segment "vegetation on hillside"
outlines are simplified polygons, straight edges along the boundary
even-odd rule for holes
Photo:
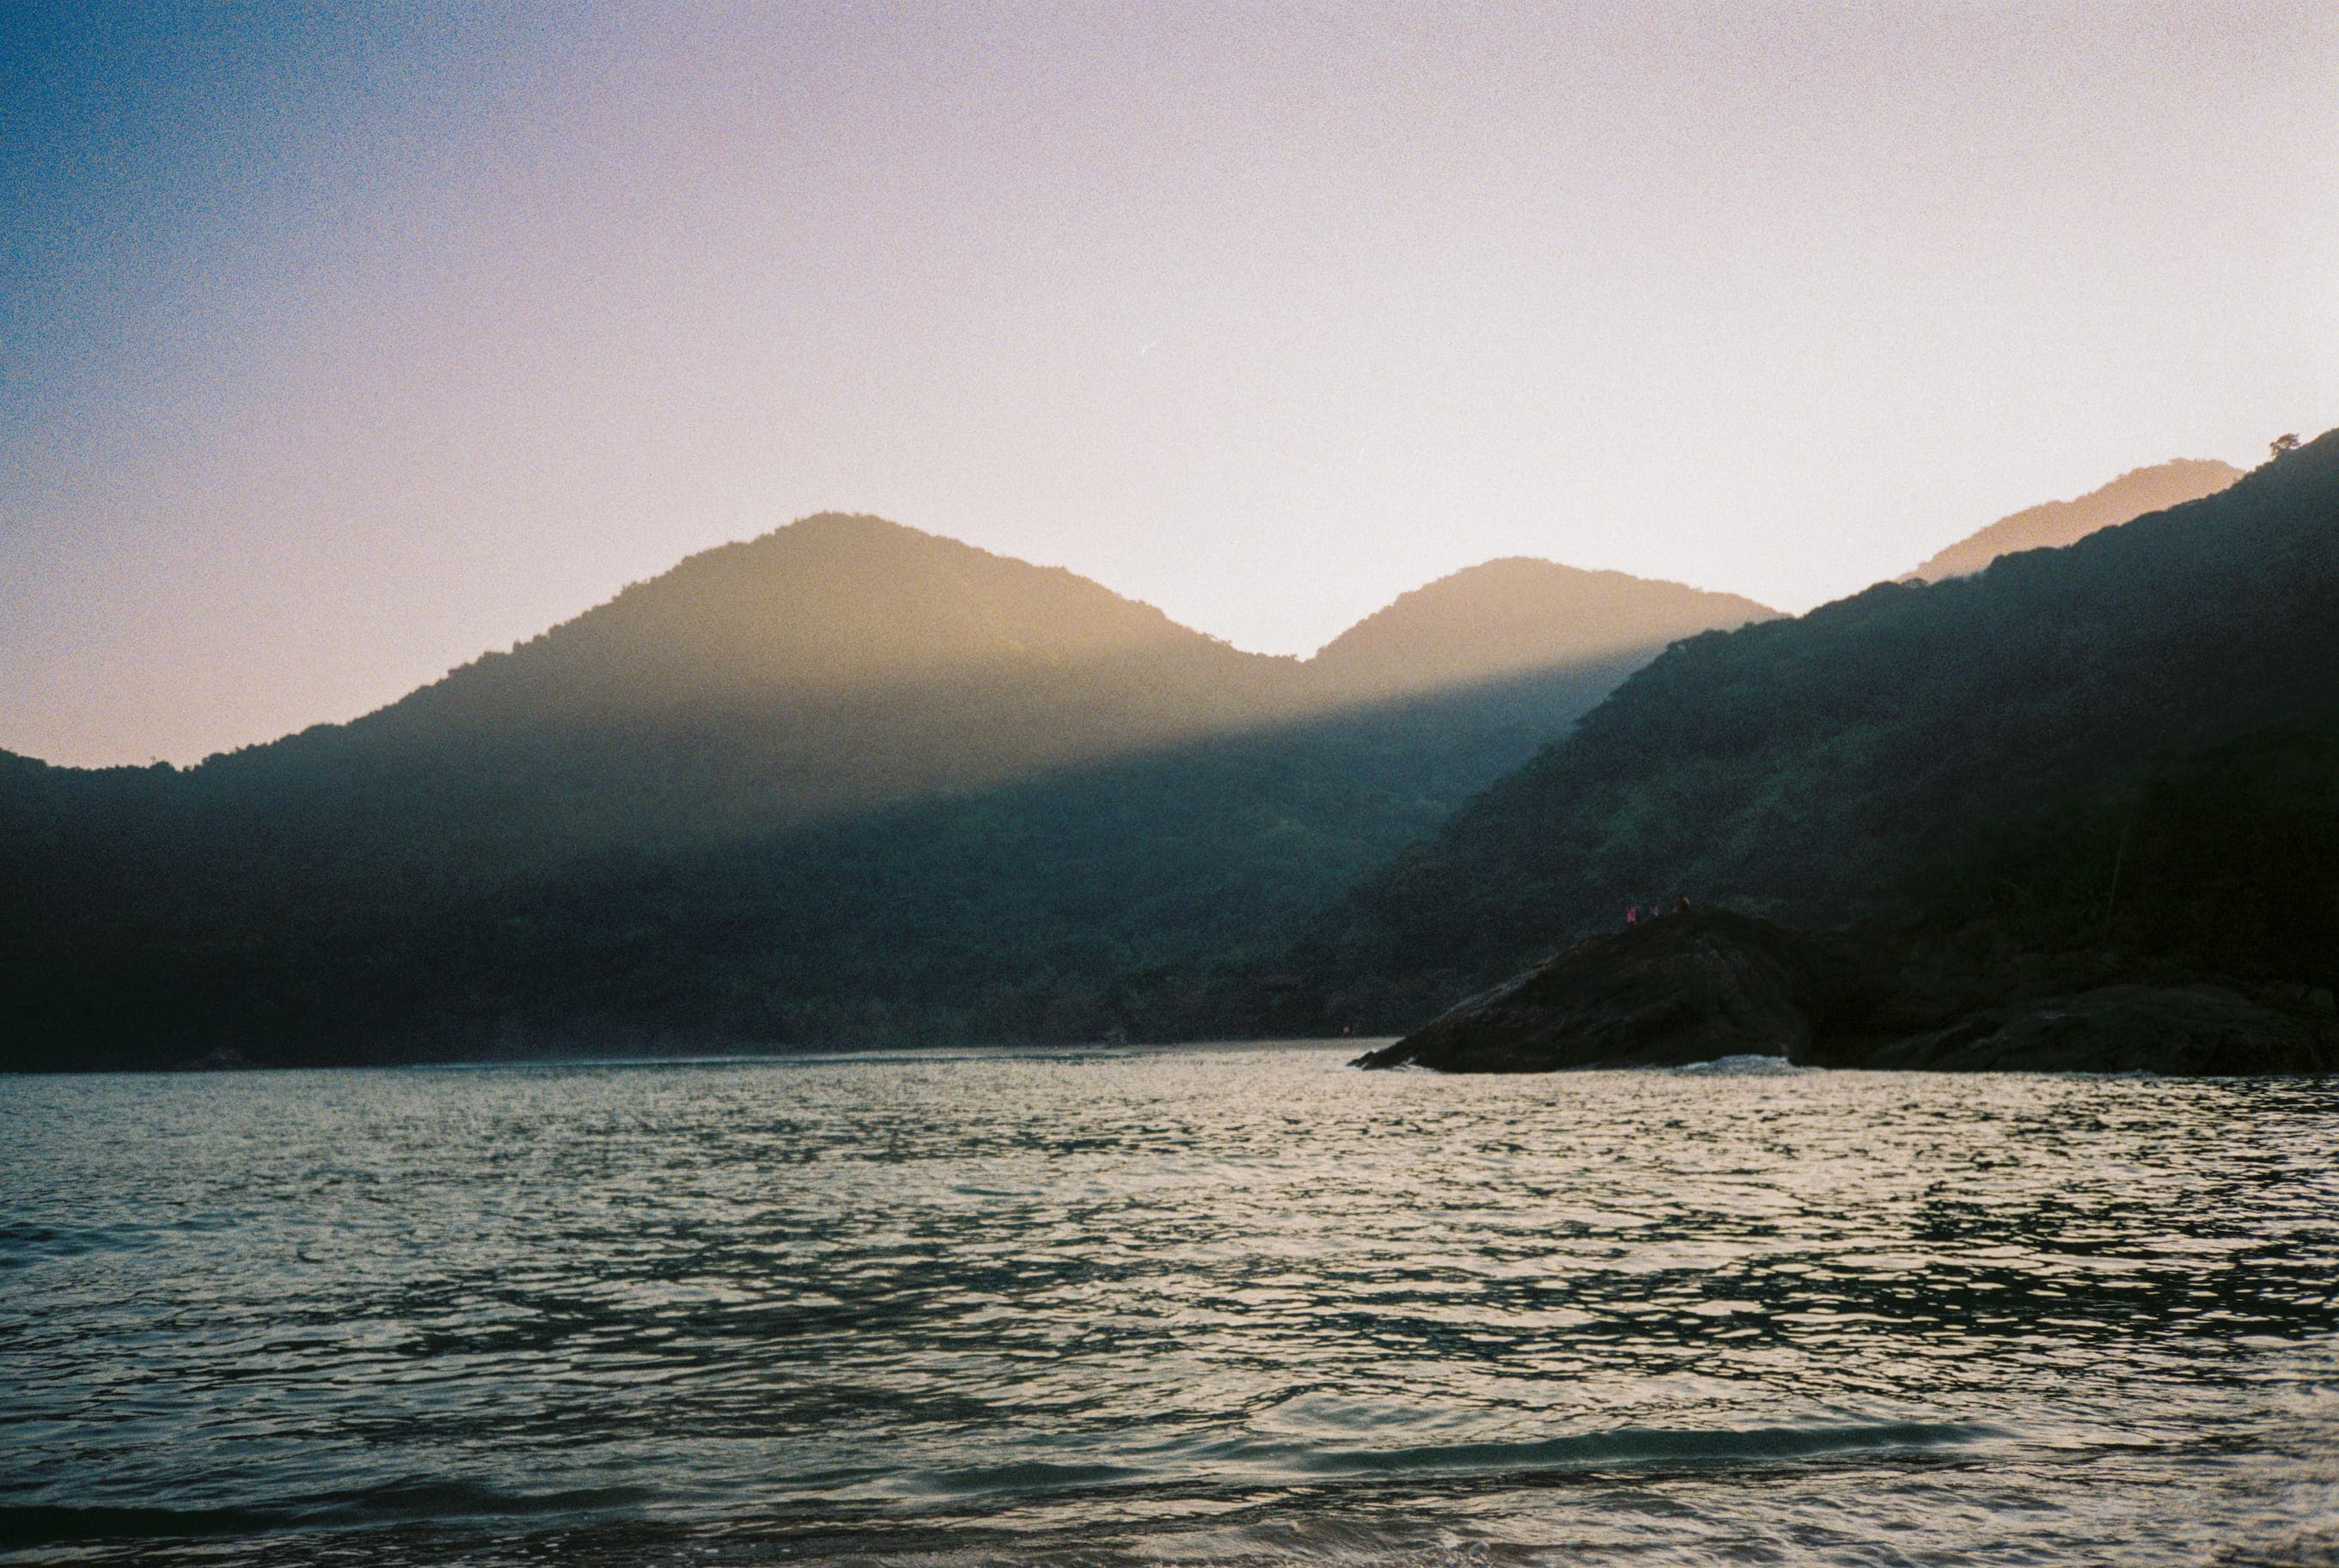
[[[1403,1029],[1643,904],[1688,897],[1811,926],[1890,912],[1946,928],[1989,927],[2033,948],[2112,948],[2207,971],[2331,985],[2339,930],[2339,433],[2292,449],[2221,493],[1941,584],[1887,584],[1789,622],[1722,596],[1525,562],[1492,563],[1404,597],[1307,662],[1244,655],[1084,582],[868,519],[820,519],[695,560],[583,618],[371,715],[191,769],[64,770],[0,757],[0,1065],[162,1065],[230,1045],[258,1060],[333,1061],[737,1044],[1081,1039]]]
[[[2327,724],[2273,725],[2219,746],[2152,757],[2116,786],[1981,832],[1959,852],[1917,868],[1908,883],[1910,895],[1932,923],[1948,929],[1986,921],[2038,950],[2104,949],[2214,973],[2339,991],[2339,727]]]
[[[482,660],[368,718],[177,769],[64,770],[0,755],[0,1065],[162,1065],[229,1045],[257,1060],[352,1060],[565,1045],[1094,1037],[1132,1017],[1132,977],[1153,975],[1144,1018],[1222,1016],[1225,995],[1191,980],[1278,950],[1306,915],[1532,753],[1674,635],[1765,612],[1742,599],[1529,562],[1466,572],[1374,617],[1371,633],[1325,662],[1245,655],[1092,584],[869,518],[822,518],[704,556],[508,654]]]
[[[1404,1027],[1619,917],[1628,902],[1689,897],[1807,925],[1824,925],[1893,906],[1920,868],[1973,855],[1975,836],[2007,832],[2068,800],[2111,800],[2156,754],[2214,748],[2270,725],[2313,724],[2339,711],[2339,432],[2285,452],[2224,492],[2094,535],[2067,548],[2007,556],[1979,575],[1936,585],[1885,584],[1804,616],[1691,638],[1638,673],[1580,725],[1318,922],[1290,962],[1307,980],[1276,1020],[1287,1028]]]

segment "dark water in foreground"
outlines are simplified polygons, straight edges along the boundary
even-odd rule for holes
[[[16,1559],[400,1563],[2339,1563],[2339,1081],[2214,1082],[1700,1070],[1494,1080],[1351,1072],[1330,1049],[1264,1047],[1144,1053],[902,1056],[726,1064],[0,1080],[0,1540]]]

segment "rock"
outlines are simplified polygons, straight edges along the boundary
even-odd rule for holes
[[[1789,1055],[1808,1040],[1808,1021],[1795,1004],[1794,973],[1772,950],[1795,933],[1725,912],[1704,912],[1660,919],[1612,935],[1591,938],[1540,967],[1460,1004],[1413,1035],[1357,1060],[1370,1069],[1416,1064],[1446,1071],[1524,1072],[1571,1068],[1679,1065],[1735,1055]]]
[[[214,1049],[201,1057],[181,1063],[176,1070],[182,1071],[214,1071],[252,1070],[259,1065],[233,1047],[222,1046]]]
[[[2250,1001],[2230,989],[2207,984],[2178,987],[2128,984],[2104,987],[2070,996],[1983,1010],[1947,1029],[1896,1041],[1868,1053],[1860,1066],[1947,1070],[2148,1071],[2166,1075],[2238,1075],[2318,1071],[2333,1064],[2321,1031],[2306,1019]]]
[[[1456,1007],[1416,1033],[1357,1060],[1368,1069],[1417,1065],[1451,1072],[1530,1072],[1574,1068],[1684,1065],[1732,1056],[1775,1055],[1801,1064],[1850,1068],[1949,1070],[2150,1071],[2172,1076],[2314,1072],[2339,1068],[2339,1028],[2313,1001],[2250,994],[2201,976],[2124,966],[2109,954],[2023,952],[1991,932],[1932,933],[1881,929],[1810,934],[1723,912],[1697,912],[1589,939],[1534,970]]]

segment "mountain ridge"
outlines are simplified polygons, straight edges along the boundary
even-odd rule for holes
[[[1306,657],[1247,651],[1063,567],[1045,567],[867,514],[815,513],[755,537],[707,547],[519,643],[482,654],[368,713],[220,752],[176,770],[188,773],[321,733],[398,728],[422,711],[455,706],[453,700],[506,685],[516,669],[577,656],[624,654],[630,667],[696,676],[748,646],[792,678],[765,683],[788,697],[820,698],[915,679],[947,679],[953,670],[1150,657],[1191,660],[1239,690],[1298,674],[1279,699],[1296,712],[1330,702],[1369,702],[1447,685],[1503,679],[1548,664],[1609,657],[1732,620],[1765,618],[1779,612],[1740,596],[1525,557],[1502,557],[1463,568],[1398,596]],[[552,694],[589,711],[601,693],[572,676]],[[1479,623],[1502,627],[1504,646],[1481,651],[1469,646]],[[751,679],[676,695],[735,698]],[[1418,607],[1441,599],[1442,627],[1419,626]],[[1471,592],[1498,577],[1503,602],[1491,606]],[[785,574],[809,567],[823,572],[805,593]],[[1011,589],[986,593],[972,616],[964,588]],[[886,603],[865,590],[882,568]],[[1016,590],[1036,586],[1051,590],[1045,602]],[[962,581],[946,581],[937,564],[958,567]],[[873,626],[870,610],[895,618],[890,627]],[[898,635],[909,615],[923,636]],[[1416,664],[1426,673],[1409,676],[1392,668]],[[958,631],[957,640],[930,635],[938,626]],[[1590,628],[1554,617],[1587,616]],[[839,615],[840,601],[865,613]],[[1524,637],[1523,622],[1545,616]]]
[[[1072,1030],[1120,976],[1267,943],[1555,734],[1663,645],[1653,636],[1738,617],[1737,601],[1656,587],[1651,616],[1611,617],[1644,642],[1557,626],[1522,669],[1518,646],[1429,646],[1424,626],[1348,670],[1239,650],[1086,579],[867,517],[826,514],[697,556],[506,653],[488,655],[370,715],[211,758],[192,769],[69,770],[0,762],[0,1063],[96,1039],[124,1066],[230,1045],[255,1060],[388,1060],[562,1037],[821,1039],[858,1029],[894,1040]],[[1439,656],[1431,684],[1389,677],[1412,649]]]
[[[1956,854],[1965,836],[2117,784],[2156,752],[2216,746],[2264,725],[2309,722],[2339,709],[2339,430],[2276,457],[2225,490],[2048,548],[2001,556],[1981,573],[1937,583],[1885,583],[1799,616],[1687,638],[1637,672],[1561,739],[1457,811],[1442,829],[1324,914],[1287,965],[1309,975],[1308,999],[1278,1021],[1402,1029],[1618,918],[1627,902],[1682,895],[1793,923],[1823,926],[1889,907],[1929,857]]]
[[[1948,547],[1896,580],[1936,582],[1980,571],[2001,556],[2028,549],[2064,547],[2103,528],[2123,525],[2137,518],[2216,493],[2241,478],[2245,471],[2219,460],[2178,459],[2127,471],[2107,484],[2072,499],[2046,502],[2008,515]]]
[[[1935,586],[1882,585],[1791,621],[1732,597],[1515,557],[1469,567],[1398,597],[1306,661],[1242,652],[1088,580],[869,518],[829,513],[695,557],[562,625],[360,718],[173,769],[74,772],[0,756],[0,1065],[156,1065],[229,1046],[257,1060],[384,1060],[604,1043],[1182,1038],[1402,1025],[1563,935],[1614,917],[1601,902],[1684,890],[1764,912],[1825,917],[1873,893],[1927,835],[2037,784],[2085,782],[2151,741],[2214,741],[2339,654],[2314,639],[2339,621],[2339,569],[2324,559],[2329,437],[2210,498]],[[2145,702],[2120,677],[2167,688]]]

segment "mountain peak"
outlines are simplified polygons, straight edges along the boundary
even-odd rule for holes
[[[1157,610],[1061,568],[1040,567],[873,516],[822,512],[754,538],[700,552],[517,649],[516,659],[546,665],[578,664],[699,692],[825,691],[898,685],[997,666],[1088,662],[1135,655],[1206,655],[1216,644]]]
[[[1535,557],[1510,556],[1467,567],[1400,596],[1325,646],[1308,664],[1320,679],[1377,695],[1500,679],[1534,670],[1650,654],[1685,636],[1772,617],[1777,613],[1749,599],[1614,572],[1580,569]]]

